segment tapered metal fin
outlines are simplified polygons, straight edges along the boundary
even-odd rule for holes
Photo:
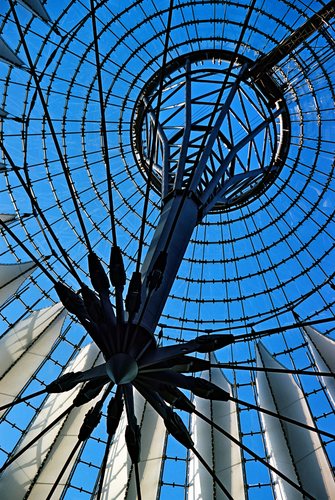
[[[138,311],[141,303],[141,288],[142,290],[141,273],[139,272],[134,272],[130,281],[128,291],[125,302],[126,309],[129,314],[133,314]]]
[[[83,286],[81,290],[81,294],[87,311],[92,320],[96,323],[100,322],[103,316],[102,306],[100,301],[96,294],[87,286]]]
[[[119,425],[123,410],[124,405],[121,397],[116,396],[111,399],[108,406],[107,415],[107,431],[110,436],[114,435]]]
[[[89,253],[88,258],[89,272],[93,288],[99,293],[105,294],[109,292],[109,280],[100,260],[96,254],[92,252],[93,253]]]
[[[165,424],[168,431],[171,435],[188,449],[192,447],[194,443],[185,425],[179,416],[179,415],[172,411],[172,409],[168,408],[168,415],[165,420]]]
[[[128,424],[126,428],[125,435],[126,443],[127,447],[132,463],[138,463],[140,459],[140,427],[136,424],[132,426]]]
[[[87,318],[88,316],[83,300],[72,290],[66,285],[58,281],[55,285],[55,289],[62,303],[67,310],[71,313],[75,314],[79,318]]]
[[[81,442],[87,440],[95,428],[99,423],[102,415],[101,408],[101,404],[98,402],[95,407],[92,407],[86,415],[83,423],[79,431],[78,438]]]
[[[234,335],[221,335],[204,335],[190,341],[184,343],[162,347],[147,353],[141,360],[140,364],[142,367],[154,365],[159,363],[168,362],[179,356],[194,352],[208,353],[222,348],[234,342]],[[203,364],[208,364],[204,360]],[[200,364],[203,360],[199,360]],[[208,369],[206,368],[204,365],[203,369]]]
[[[51,383],[46,386],[46,389],[48,393],[58,393],[65,392],[72,389],[79,383],[77,379],[82,373],[83,372],[79,372],[75,373],[67,373],[63,375]]]
[[[185,412],[192,413],[196,407],[191,402],[185,395],[184,393],[177,388],[170,386],[164,386],[159,389],[159,393],[163,399],[176,408],[180,410],[187,411]]]
[[[126,274],[123,261],[123,257],[120,249],[118,246],[114,246],[111,248],[110,263],[109,269],[110,275],[110,280],[113,287],[124,287],[126,283]]]

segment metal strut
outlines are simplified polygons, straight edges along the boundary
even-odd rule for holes
[[[249,72],[250,77],[256,79],[269,72],[281,61],[290,54],[306,40],[312,35],[318,31],[331,19],[335,16],[335,0],[332,0],[325,5],[321,10],[317,12],[298,28],[288,37],[282,42],[277,45],[272,51],[265,55],[261,56],[251,68]]]

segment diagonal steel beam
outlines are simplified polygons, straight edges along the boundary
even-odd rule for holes
[[[229,111],[230,107],[235,96],[238,90],[240,83],[246,69],[245,64],[241,69],[239,74],[234,83],[214,125],[213,126],[203,150],[199,161],[195,168],[192,180],[189,189],[191,191],[195,191],[200,181],[202,175],[206,167],[208,159],[213,149],[214,143],[217,138],[222,124]]]
[[[274,112],[272,117],[265,120],[252,131],[236,144],[223,161],[212,178],[202,195],[200,199],[201,203],[204,205],[212,201],[212,197],[215,196],[214,191],[220,181],[224,175],[227,169],[240,150],[266,128],[272,120],[277,117],[284,111],[281,107]]]
[[[297,49],[304,41],[319,30],[331,19],[335,16],[335,0],[332,0],[326,4],[323,8],[308,19],[303,25],[298,28],[289,36],[275,47],[272,51],[265,55],[261,56],[249,70],[249,76],[256,79],[269,72],[285,58],[291,54],[293,50]]]

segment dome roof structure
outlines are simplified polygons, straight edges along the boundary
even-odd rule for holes
[[[335,1],[242,0],[236,1],[192,0],[2,0],[0,8],[0,392],[1,458],[0,498],[5,499],[205,499],[335,498],[334,372],[335,244],[335,114],[334,29]]]

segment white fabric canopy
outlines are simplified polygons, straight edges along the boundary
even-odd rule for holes
[[[55,305],[38,311],[34,311],[29,317],[20,321],[11,328],[0,340],[0,405],[3,405],[11,401],[22,389],[44,360],[49,353],[52,346],[59,336],[66,314],[63,306],[59,303]]]
[[[135,392],[135,412],[141,428],[141,453],[139,466],[139,470],[142,498],[146,500],[156,500],[159,484],[162,462],[162,458],[164,451],[166,431],[164,423],[161,418],[141,396],[136,390]],[[121,421],[114,438],[109,454],[101,499],[106,500],[119,500],[123,499],[132,500],[137,499],[134,472],[131,467],[131,462],[129,458],[125,441],[125,431],[127,424],[126,413],[124,409]]]
[[[10,264],[0,264],[0,307],[5,303],[8,298],[12,296],[22,284],[28,276],[32,273],[36,266],[33,262],[24,262],[26,263]]]
[[[244,482],[240,448],[229,439],[209,425],[196,415],[192,415],[191,424],[191,429],[195,447],[205,461],[214,471],[223,484],[234,498],[241,500],[245,498]],[[188,475],[189,479],[188,500],[211,499],[223,500],[227,498],[218,485],[214,481],[207,471],[194,454],[190,451],[190,457]],[[238,417],[236,403],[230,402],[210,401],[202,398],[196,397],[194,401],[197,410],[208,418],[212,420],[235,438],[239,439]],[[213,369],[211,373],[210,381],[230,393],[232,392],[231,386],[220,369]],[[209,380],[209,376],[207,371],[203,378]],[[213,362],[217,362],[213,354],[212,356]]]
[[[0,220],[5,223],[6,223],[10,222],[14,220],[16,216],[15,214],[0,214]],[[1,115],[1,108],[0,110],[0,117]]]
[[[335,373],[335,341],[320,333],[312,327],[307,326],[303,328],[304,334],[314,358],[317,367],[319,371],[322,371]],[[335,379],[328,377],[321,377],[323,383],[330,397],[334,406],[335,406]]]
[[[0,482],[0,498],[3,500],[18,500],[23,499],[31,484],[31,482],[38,479],[43,470],[43,466],[51,447],[55,446],[57,457],[60,457],[59,453],[63,454],[62,461],[62,465],[65,462],[67,449],[67,441],[58,441],[59,437],[65,433],[73,433],[74,429],[77,424],[76,432],[79,432],[79,419],[82,424],[82,414],[87,412],[90,406],[86,405],[82,408],[76,408],[71,412],[71,417],[62,430],[65,419],[65,417],[61,420],[46,433],[42,437],[6,469]],[[40,411],[36,416],[28,432],[23,438],[16,451],[20,450],[44,429],[56,418],[70,406],[75,396],[80,388],[80,384],[70,391],[59,394],[50,394],[47,398]],[[69,365],[66,371],[79,371],[91,368],[97,359],[98,353],[97,347],[93,344],[88,344]],[[39,494],[30,496],[28,498],[39,500],[42,498]],[[59,469],[54,468],[54,473],[59,472]],[[76,417],[79,412],[80,416],[77,421]],[[56,465],[57,459],[53,465]],[[62,442],[61,446],[58,442]]]
[[[0,60],[2,61],[18,67],[22,66],[23,64],[22,60],[18,57],[15,54],[12,50],[3,39],[4,38],[0,37]]]
[[[318,434],[262,413],[261,417],[265,433],[265,440],[270,463],[314,497],[319,500],[335,498],[335,485],[334,478],[325,454]],[[285,373],[258,372],[256,378],[260,406],[310,426],[314,425],[306,400],[302,391],[298,386],[291,374]],[[276,498],[282,500],[301,500],[304,496],[278,476],[274,475]],[[257,365],[262,367],[283,369],[284,367],[273,358],[260,342],[257,347]]]
[[[89,409],[95,405],[101,398],[101,392],[97,397],[88,404],[74,409],[64,423],[53,445],[50,453],[46,459],[36,481],[33,486],[28,497],[31,500],[40,500],[46,498],[52,487],[57,479],[59,473],[63,466],[65,461],[78,441],[78,432],[84,420],[85,416]],[[69,466],[63,475],[54,493],[54,498],[56,499],[61,497],[65,485],[66,485],[73,466],[80,451],[80,448],[75,454]],[[94,365],[102,363],[104,358],[100,354]]]

